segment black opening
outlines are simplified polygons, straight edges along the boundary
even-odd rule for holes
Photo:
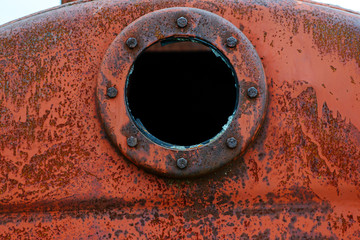
[[[134,63],[132,71],[128,77],[126,93],[129,113],[141,131],[158,144],[169,145],[191,146],[209,141],[221,132],[232,116],[237,105],[237,81],[233,70],[225,56],[209,44],[192,39],[169,39],[151,46],[140,54]]]

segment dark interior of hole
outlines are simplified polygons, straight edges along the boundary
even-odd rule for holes
[[[236,82],[232,74],[232,70],[224,63],[220,57],[216,57],[211,51],[164,51],[151,51],[151,47],[137,58],[134,64],[134,69],[128,80],[127,99],[130,112],[140,128],[145,128],[144,132],[154,139],[158,139],[166,143],[183,146],[189,146],[203,143],[217,135],[233,113],[236,105],[237,91]]]

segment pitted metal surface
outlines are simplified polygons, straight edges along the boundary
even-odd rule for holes
[[[0,239],[39,239],[68,238],[87,239],[164,239],[360,239],[360,234],[360,136],[360,97],[360,30],[358,14],[303,1],[260,1],[152,0],[132,1],[100,0],[77,2],[31,16],[0,27]],[[152,12],[172,7],[184,7],[202,9],[227,20],[242,32],[255,48],[263,65],[268,87],[268,106],[263,125],[243,155],[219,169],[202,177],[193,179],[169,179],[149,173],[129,161],[121,152],[104,130],[96,99],[99,70],[110,45],[129,24]],[[173,166],[183,156],[176,156]],[[140,140],[134,148],[142,148]],[[222,147],[227,148],[226,137]],[[136,136],[136,131],[127,137]],[[176,17],[173,24],[177,27]]]
[[[248,39],[232,24],[219,16],[203,10],[191,8],[170,8],[153,12],[138,19],[125,28],[115,39],[107,51],[99,74],[97,94],[100,113],[106,129],[115,146],[118,146],[121,152],[137,165],[159,174],[172,177],[182,177],[199,176],[215,170],[242,154],[251,142],[259,129],[265,114],[267,97],[267,91],[264,72],[259,57]],[[158,144],[146,136],[146,132],[141,132],[129,115],[129,111],[126,105],[126,83],[134,61],[144,49],[157,42],[169,38],[198,39],[211,45],[227,58],[232,66],[235,76],[235,82],[238,87],[238,102],[235,112],[222,131],[207,143],[188,147],[165,145]],[[116,86],[120,89],[119,96],[113,99],[109,99],[106,93],[109,86]],[[247,90],[249,86],[259,88],[259,97],[255,99],[248,99]],[[136,136],[139,144],[137,148],[129,148],[126,139],[131,135]],[[178,168],[176,162],[178,158],[185,158],[189,161],[187,168]],[[226,147],[226,138],[237,138],[238,144],[230,149]],[[138,39],[138,45],[129,51],[126,38]],[[190,20],[181,28],[176,27],[180,15]],[[236,44],[229,46],[228,38],[235,38]]]

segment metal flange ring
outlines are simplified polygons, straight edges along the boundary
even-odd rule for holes
[[[188,177],[206,174],[224,165],[244,152],[256,135],[263,120],[267,101],[267,90],[264,72],[261,62],[253,46],[241,31],[227,20],[217,15],[203,10],[191,8],[169,8],[147,14],[128,25],[115,39],[108,49],[102,63],[98,80],[97,97],[101,117],[107,132],[113,142],[127,158],[137,165],[157,174],[174,177]],[[179,38],[194,38],[207,43],[223,54],[235,72],[238,88],[238,102],[233,115],[224,129],[215,137],[206,143],[187,147],[162,145],[153,140],[142,131],[132,118],[127,105],[126,94],[127,80],[135,60],[148,47],[161,40],[174,37]]]

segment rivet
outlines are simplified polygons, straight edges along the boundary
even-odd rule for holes
[[[247,93],[250,98],[254,98],[257,97],[258,93],[258,90],[254,87],[250,87],[249,89],[248,87]]]
[[[131,136],[127,139],[127,143],[129,147],[135,147],[138,143],[137,138],[132,136]]]
[[[135,48],[137,45],[137,40],[135,38],[131,37],[127,39],[126,44],[130,49],[131,49]]]
[[[186,168],[188,163],[186,159],[184,158],[179,158],[177,161],[177,167],[181,169],[182,169]]]
[[[188,22],[186,18],[185,17],[181,17],[177,19],[177,23],[178,27],[183,28],[187,26]]]
[[[237,140],[233,137],[231,137],[227,139],[226,143],[228,148],[232,149],[236,148],[237,144],[238,144]]]
[[[109,87],[107,90],[107,96],[110,98],[115,98],[117,96],[118,92],[116,88],[114,87]]]
[[[227,37],[226,44],[227,46],[231,48],[234,48],[237,44],[238,40],[237,39],[233,37],[229,37],[228,39]]]

